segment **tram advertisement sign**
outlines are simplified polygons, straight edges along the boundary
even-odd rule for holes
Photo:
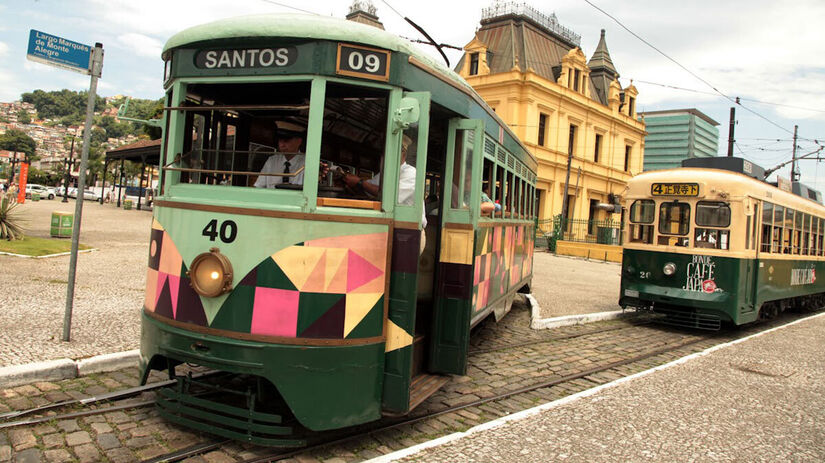
[[[92,57],[93,47],[32,29],[30,33],[27,55],[27,59],[49,65],[90,75],[92,67]]]
[[[711,293],[723,291],[717,287],[714,274],[716,265],[711,256],[693,255],[691,262],[687,263],[686,274],[686,278],[685,285],[681,288],[688,291]]]
[[[17,203],[25,203],[25,195],[27,183],[27,179],[29,170],[29,163],[22,163],[20,166],[20,170],[18,180],[18,190]]]
[[[336,66],[336,71],[338,74],[384,81],[389,81],[390,59],[390,51],[378,49],[363,46],[339,43]]]

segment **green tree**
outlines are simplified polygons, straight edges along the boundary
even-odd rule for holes
[[[28,161],[35,161],[39,159],[39,156],[35,156],[36,142],[23,131],[16,129],[10,129],[0,136],[0,149],[18,152],[23,152]]]
[[[17,114],[17,118],[19,123],[24,124],[30,124],[31,122],[31,118],[28,112],[28,111],[21,109]]]
[[[30,103],[34,105],[40,118],[43,119],[47,118],[64,120],[75,124],[84,120],[88,96],[88,92],[77,92],[66,89],[48,92],[39,89],[32,92],[22,94],[21,98],[23,102]],[[105,100],[101,97],[97,96],[95,102],[95,111],[102,111],[105,107]]]

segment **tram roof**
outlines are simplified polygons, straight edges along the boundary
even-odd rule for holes
[[[210,41],[252,38],[284,37],[353,42],[391,50],[408,54],[425,63],[465,88],[472,89],[460,76],[407,41],[393,34],[372,26],[338,18],[294,13],[284,14],[263,14],[242,16],[218,20],[188,28],[172,36],[166,43],[163,50],[163,54],[172,49]]]
[[[510,128],[489,106],[462,77],[408,41],[388,32],[375,27],[339,18],[315,15],[292,13],[270,14],[249,15],[223,19],[191,27],[172,36],[164,46],[162,55],[174,49],[216,41],[223,41],[238,39],[282,37],[349,42],[372,46],[407,54],[424,63],[431,69],[472,95],[476,101],[501,126],[535,163],[536,159],[532,152],[526,147]]]
[[[649,171],[637,175],[628,182],[627,199],[634,199],[647,198],[651,197],[650,184],[655,183],[704,183],[710,190],[723,191],[735,198],[741,198],[747,196],[796,209],[814,211],[821,213],[825,212],[825,207],[814,201],[780,189],[773,185],[741,173],[721,169],[681,167],[672,169]]]

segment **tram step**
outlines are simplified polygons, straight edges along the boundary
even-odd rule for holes
[[[410,389],[410,410],[416,409],[416,407],[430,396],[436,392],[445,384],[449,381],[449,377],[424,373],[418,375],[413,378]]]

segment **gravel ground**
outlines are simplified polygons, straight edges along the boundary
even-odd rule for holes
[[[0,367],[61,358],[79,359],[97,355],[139,348],[139,315],[142,304],[152,214],[147,211],[124,211],[110,204],[102,205],[88,201],[84,203],[80,242],[98,250],[78,254],[75,293],[70,343],[61,342],[66,301],[69,256],[35,259],[0,255],[0,268],[3,274],[0,284]],[[27,217],[26,227],[30,236],[49,237],[51,212],[57,211],[74,213],[75,200],[64,203],[57,199],[35,202],[28,201],[17,209]]]
[[[825,391],[823,350],[825,346],[825,317],[820,316],[797,324],[605,390],[600,393],[494,428],[472,433],[468,437],[422,451],[401,461],[434,463],[439,462],[517,461],[524,462],[567,461],[579,462],[602,461],[708,461],[825,462],[825,410],[820,401]]]
[[[620,282],[621,264],[611,262],[591,261],[580,258],[559,256],[537,249],[534,255],[534,273],[532,291],[541,308],[541,318],[549,318],[570,315],[620,310],[618,305]]]
[[[152,217],[149,211],[125,211],[110,204],[102,205],[88,201],[84,203],[81,236],[81,243],[93,246],[96,251],[79,254],[70,343],[61,342],[66,299],[69,256],[40,259],[31,259],[0,255],[0,270],[4,274],[0,284],[0,367],[61,358],[81,359],[97,355],[139,348],[139,314],[142,306],[149,238]],[[534,261],[533,293],[542,308],[541,319],[565,315],[617,310],[620,265],[558,256],[537,250]],[[52,211],[74,212],[74,199],[67,204],[56,199],[36,202],[27,201],[19,210],[27,216],[27,231],[31,236],[48,237]]]

